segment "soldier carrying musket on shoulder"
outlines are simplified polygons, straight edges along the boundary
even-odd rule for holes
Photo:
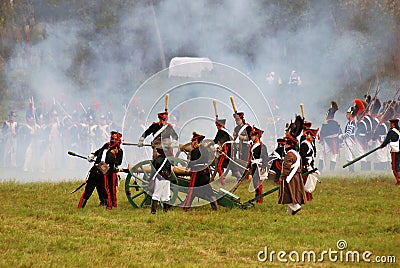
[[[243,112],[237,112],[233,114],[236,123],[236,127],[234,128],[233,135],[234,145],[233,149],[233,154],[234,158],[244,161],[248,161],[249,149],[250,135],[252,128],[245,120]],[[242,173],[235,169],[233,176],[240,178]]]
[[[393,108],[385,113],[387,114],[382,113],[382,114],[379,113],[382,107],[380,100],[376,98],[371,107],[372,125],[372,129],[373,129],[371,138],[372,142],[372,147],[374,148],[381,145],[384,140],[389,129],[389,123],[388,119],[392,118],[394,114],[392,112]],[[381,150],[377,151],[374,164],[374,170],[381,171],[385,170],[389,167],[390,159],[390,149],[387,147]]]
[[[356,125],[355,116],[362,112],[363,108],[359,107],[358,105],[354,105],[349,108],[346,113],[346,117],[348,120],[343,133],[339,135],[339,138],[343,141],[345,157],[346,161],[350,161],[357,156],[356,151],[356,143],[355,139]],[[349,170],[350,172],[354,172],[354,166],[349,166]]]
[[[216,167],[218,173],[221,180],[221,185],[225,185],[224,173],[224,169],[228,167],[229,162],[229,158],[227,158],[231,156],[231,145],[230,141],[232,141],[232,136],[225,127],[226,121],[226,119],[216,119],[215,124],[218,130],[214,139],[215,146],[217,149],[218,155]]]
[[[369,142],[371,138],[372,128],[372,120],[367,109],[368,102],[357,99],[354,101],[356,105],[360,107],[360,111],[357,116],[356,131],[355,135],[356,141],[356,145],[359,156],[369,151]],[[361,162],[361,170],[366,171],[371,171],[371,161],[364,158]]]
[[[145,138],[151,134],[153,135],[152,148],[153,146],[153,159],[157,158],[156,148],[159,147],[166,149],[165,153],[167,157],[173,156],[173,151],[172,149],[173,145],[177,143],[178,136],[173,127],[168,121],[168,102],[169,96],[167,93],[166,98],[166,102],[165,111],[158,113],[158,117],[159,121],[157,122],[153,122],[144,132],[141,136],[138,143],[138,147],[143,147]]]
[[[334,171],[339,154],[340,148],[340,143],[339,136],[342,132],[339,124],[334,118],[335,113],[338,109],[338,105],[335,101],[331,101],[331,106],[328,110],[326,116],[326,121],[322,125],[320,131],[320,142],[322,145],[322,151],[319,158],[319,163],[318,168],[321,172],[329,162],[329,169],[332,173]]]

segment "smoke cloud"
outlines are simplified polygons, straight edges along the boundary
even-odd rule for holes
[[[24,108],[19,108],[18,119],[21,125],[25,123],[25,111],[28,107],[28,99],[34,96],[35,106],[44,110],[56,106],[61,125],[65,118],[83,117],[90,110],[97,110],[95,119],[98,124],[102,115],[112,112],[113,128],[120,131],[129,128],[136,130],[128,138],[137,140],[143,131],[156,117],[156,113],[163,109],[162,104],[158,105],[152,113],[146,110],[166,91],[161,80],[158,87],[146,89],[145,95],[135,96],[140,85],[152,75],[162,70],[164,61],[167,66],[173,57],[206,57],[215,62],[230,66],[245,74],[254,81],[269,102],[250,97],[253,92],[243,88],[237,92],[259,111],[265,110],[264,121],[280,114],[282,119],[270,133],[263,138],[270,152],[274,149],[274,138],[282,135],[283,125],[300,113],[299,103],[305,103],[306,119],[312,121],[316,128],[323,121],[331,99],[337,99],[340,107],[338,118],[344,126],[344,114],[354,97],[361,98],[345,82],[350,77],[359,82],[375,76],[376,71],[373,65],[377,51],[384,53],[392,48],[392,36],[387,26],[391,20],[381,16],[379,24],[372,20],[368,35],[355,30],[345,32],[336,22],[330,6],[323,1],[315,1],[303,11],[314,14],[310,22],[301,17],[294,17],[288,7],[280,1],[273,1],[267,6],[261,1],[196,1],[166,0],[154,1],[154,5],[133,4],[122,7],[112,6],[106,11],[112,14],[112,27],[101,27],[100,18],[106,21],[108,17],[99,7],[94,11],[93,21],[75,18],[64,21],[41,21],[45,38],[32,44],[28,55],[26,46],[20,46],[6,65],[10,87],[16,89],[23,87],[29,89]],[[62,150],[57,159],[59,163],[53,165],[50,171],[39,161],[40,157],[34,156],[36,164],[28,173],[22,173],[26,155],[22,152],[18,155],[17,167],[6,172],[6,178],[28,181],[35,177],[55,180],[82,178],[88,169],[88,165],[66,155],[67,148],[76,137],[65,137],[74,133],[64,132],[59,137]],[[172,109],[177,108],[185,100],[192,98],[210,98],[204,101],[204,108],[193,108],[193,115],[197,114],[197,109],[208,109],[205,116],[214,117],[210,99],[223,99],[227,106],[225,113],[232,130],[233,126],[228,95],[219,87],[207,88],[197,85],[179,90],[180,98],[171,99]],[[372,51],[362,44],[371,41],[371,36],[388,40],[387,46]],[[88,147],[74,147],[78,152],[85,155],[108,140],[104,138]],[[299,86],[288,86],[289,77],[293,69],[299,74],[303,83]],[[349,64],[356,66],[360,71],[361,78],[353,74],[346,74],[343,67]],[[125,120],[128,111],[140,117],[146,114],[149,121]],[[382,96],[387,97],[391,94],[390,82],[380,81],[383,87]],[[275,82],[269,85],[265,76],[270,72],[275,72]],[[25,77],[15,80],[16,75],[22,70]],[[183,139],[188,140],[191,132],[186,130]],[[203,132],[213,136],[208,125]],[[266,122],[259,122],[263,128],[270,127]],[[46,7],[40,14],[51,11]],[[35,153],[46,154],[42,149]],[[21,141],[20,146],[30,146]],[[126,163],[138,160],[126,159]],[[292,23],[294,18],[300,23]],[[277,85],[279,77],[282,85]],[[73,5],[64,8],[74,9]],[[349,21],[353,14],[348,14]],[[197,94],[204,91],[208,94]]]

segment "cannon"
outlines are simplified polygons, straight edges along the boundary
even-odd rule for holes
[[[146,160],[138,163],[130,169],[125,181],[125,193],[130,204],[135,208],[139,208],[151,204],[151,197],[148,193],[151,169],[151,160]],[[189,185],[190,179],[190,172],[186,171],[187,161],[176,157],[168,157],[168,159],[173,166],[170,176],[171,184],[171,198],[169,204],[176,206],[183,206]],[[243,209],[254,206],[254,201],[261,197],[268,195],[278,190],[280,186],[277,186],[259,196],[256,197],[245,202],[241,202],[240,197],[229,191],[223,188],[218,188],[211,183],[212,188],[220,206],[230,208],[230,209],[237,208]],[[235,182],[239,184],[241,180]]]

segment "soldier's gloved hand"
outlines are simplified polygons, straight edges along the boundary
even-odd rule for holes
[[[341,134],[337,137],[339,137],[339,139],[343,140],[344,136],[344,134]]]
[[[138,147],[143,147],[144,142],[144,138],[142,137],[141,136],[138,143]]]
[[[93,162],[95,157],[95,155],[93,154],[89,154],[91,155],[87,156],[87,161],[89,162]]]

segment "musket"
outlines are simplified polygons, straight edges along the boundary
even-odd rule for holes
[[[246,205],[250,204],[255,205],[251,203],[255,201],[257,201],[256,200],[272,193],[276,191],[280,188],[280,186],[276,186],[270,190],[259,195],[254,198],[247,201],[242,205]],[[302,173],[302,177],[304,177],[318,170],[315,168],[311,170],[304,173]]]
[[[214,98],[213,100],[213,103],[215,115],[216,119],[218,119],[218,115],[217,102]]]
[[[379,146],[365,153],[349,162],[344,165],[343,164],[343,168],[345,168],[350,165],[351,165],[360,160],[371,154],[381,148]]]
[[[80,106],[81,106],[85,113],[86,115],[87,113],[87,111],[82,103],[80,101]]]
[[[86,160],[87,158],[87,157],[80,155],[71,151],[68,151],[68,154],[74,156],[79,157]]]
[[[179,148],[179,146],[177,145],[159,144],[154,145],[152,144],[143,144],[143,146],[145,146],[157,148]],[[122,145],[133,146],[138,146],[138,143],[122,142]]]
[[[32,105],[32,109],[34,120],[34,127],[35,129],[37,125],[36,110],[34,102],[34,99],[32,95],[30,102],[31,100]]]
[[[77,191],[85,185],[86,185],[86,181],[83,183],[74,190],[71,192],[71,194],[75,193]]]
[[[377,78],[377,84],[374,96],[375,97],[371,98],[370,102],[369,102],[367,107],[366,108],[367,111],[369,111],[372,105],[373,101],[375,101],[377,97],[377,96],[381,89],[380,87],[379,78]],[[367,95],[368,97],[369,93],[369,91]]]
[[[239,187],[248,176],[250,174],[251,170],[249,167],[246,171],[238,181],[236,185],[234,186],[236,187],[233,187],[231,192],[234,193]]]
[[[122,145],[134,146],[138,146],[138,143],[123,142],[122,141]],[[152,144],[143,144],[143,146],[152,146]]]
[[[394,99],[389,102],[391,103],[388,103],[383,113],[382,112],[381,118],[377,126],[379,126],[383,121],[386,116],[387,113],[391,107],[394,103],[395,100],[397,96],[400,91],[400,88],[398,88],[393,98]],[[376,128],[375,129],[376,131]]]

